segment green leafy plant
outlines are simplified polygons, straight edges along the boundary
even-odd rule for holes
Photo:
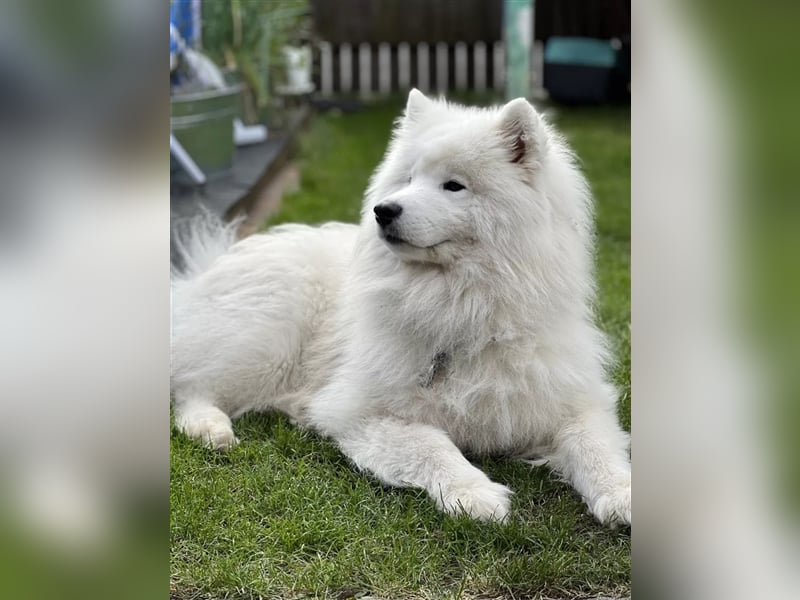
[[[270,101],[273,76],[283,65],[282,47],[306,26],[309,0],[207,0],[202,6],[203,25],[202,30],[203,51],[218,63],[238,72],[244,85],[244,104],[246,121],[256,122]]]

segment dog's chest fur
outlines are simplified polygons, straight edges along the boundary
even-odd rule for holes
[[[495,337],[489,339],[482,349],[472,352],[455,347],[444,355],[438,354],[434,356],[427,371],[433,375],[415,389],[409,405],[428,421],[446,430],[457,445],[464,449],[478,453],[495,453],[514,454],[529,446],[535,440],[540,442],[552,417],[548,413],[547,404],[535,388],[532,372],[526,368],[524,355],[532,350],[531,346],[515,339],[499,340]]]
[[[528,331],[515,326],[510,316],[498,311],[476,314],[470,312],[471,307],[487,305],[465,297],[463,304],[437,301],[440,296],[430,284],[423,292],[385,295],[378,303],[374,321],[368,325],[379,341],[369,363],[376,369],[368,379],[376,387],[374,397],[383,398],[388,412],[404,419],[432,424],[447,431],[455,443],[464,450],[479,453],[518,453],[535,441],[541,441],[555,417],[536,380],[534,366],[537,362],[535,341],[530,339]],[[410,303],[407,294],[417,297],[425,295],[427,302]]]

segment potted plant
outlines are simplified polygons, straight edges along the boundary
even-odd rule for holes
[[[307,45],[284,45],[283,51],[286,67],[287,82],[288,92],[298,94],[307,93],[313,90],[314,86],[312,82],[311,61],[311,48]]]

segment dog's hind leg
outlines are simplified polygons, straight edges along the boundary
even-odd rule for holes
[[[364,421],[354,428],[335,436],[341,449],[357,466],[370,472],[383,482],[392,486],[424,488],[442,511],[452,514],[465,513],[471,517],[483,520],[505,520],[509,514],[511,490],[490,480],[485,474],[466,459],[444,431],[428,425],[417,423],[405,423],[391,418],[377,418]]]
[[[219,450],[227,450],[236,445],[238,441],[234,434],[230,417],[213,403],[213,399],[202,395],[175,392],[174,415],[176,426],[189,437],[200,440],[212,449]]]

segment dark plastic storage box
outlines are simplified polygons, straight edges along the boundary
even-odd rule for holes
[[[551,37],[546,44],[544,54],[544,85],[552,99],[560,102],[576,104],[581,103],[601,103],[609,100],[612,93],[612,86],[618,61],[618,54],[609,40],[579,37]]]

